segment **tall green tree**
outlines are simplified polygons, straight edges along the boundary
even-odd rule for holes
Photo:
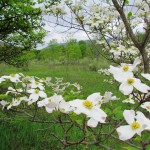
[[[0,61],[4,61],[10,64],[14,65],[13,61],[14,61],[16,57],[20,57],[24,50],[29,50],[36,47],[37,43],[41,43],[42,39],[45,35],[45,33],[46,33],[42,27],[44,25],[42,22],[42,17],[41,13],[42,13],[41,9],[35,7],[35,2],[32,0],[0,0],[0,44],[2,45],[0,51]]]

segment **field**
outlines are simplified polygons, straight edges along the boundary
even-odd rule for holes
[[[0,113],[1,117],[0,131],[0,150],[5,150],[9,149],[14,150],[26,150],[28,149],[33,150],[37,150],[41,149],[45,150],[54,149],[61,149],[61,143],[56,138],[52,136],[52,133],[57,135],[60,137],[64,134],[59,124],[53,125],[49,123],[40,123],[32,122],[28,117],[21,115],[17,112],[13,113],[9,111],[5,110]],[[118,91],[118,83],[111,84],[104,82],[104,78],[109,78],[104,75],[91,70],[88,65],[82,63],[78,64],[70,65],[55,65],[51,63],[35,61],[31,61],[29,65],[29,70],[22,69],[9,66],[2,64],[0,66],[0,75],[3,75],[13,73],[17,73],[21,72],[27,75],[31,75],[41,77],[53,77],[51,78],[59,77],[63,77],[64,81],[73,83],[78,82],[82,87],[81,97],[85,98],[89,95],[95,92],[99,92],[103,95],[105,91],[111,91],[115,95],[121,99],[115,102],[108,112],[108,114],[111,109],[116,111],[115,107],[122,104],[122,100],[126,98]],[[83,135],[77,128],[69,133],[68,138],[75,141]],[[68,147],[65,149],[86,149],[97,150],[100,148],[94,145],[89,145],[88,148],[83,145]],[[112,138],[111,143],[106,140],[104,143],[111,147],[115,149],[119,149],[118,146],[123,143],[117,145],[116,140],[114,143]],[[107,67],[110,64],[107,62],[99,61],[97,65],[101,68]],[[111,131],[111,127],[107,127],[107,124],[104,128],[105,131]],[[51,115],[47,113],[43,113],[43,117],[47,118]],[[104,105],[108,107],[113,104]],[[101,149],[108,149],[102,146]],[[126,103],[125,106],[126,108]]]

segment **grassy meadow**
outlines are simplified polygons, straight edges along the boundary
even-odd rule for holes
[[[63,149],[61,142],[56,139],[55,137],[51,135],[52,133],[58,135],[60,138],[64,134],[62,129],[59,124],[41,123],[32,122],[29,118],[23,115],[16,112],[12,113],[13,112],[5,110],[0,112],[0,150],[28,150],[26,149],[35,150],[56,150]],[[22,72],[26,75],[31,75],[39,77],[53,77],[51,78],[59,77],[63,77],[64,81],[73,83],[78,82],[83,88],[81,93],[83,98],[85,98],[89,95],[95,92],[99,92],[103,94],[107,91],[111,91],[115,95],[121,99],[111,104],[105,105],[104,112],[105,110],[108,114],[111,113],[111,109],[117,112],[118,105],[120,110],[122,106],[122,100],[126,98],[118,91],[118,83],[110,84],[103,81],[109,78],[90,69],[89,64],[82,62],[82,61],[78,64],[55,65],[51,62],[37,61],[30,61],[28,69],[17,68],[3,64],[0,65],[0,75],[4,75],[12,73],[18,73]],[[78,130],[79,129],[75,127],[69,132],[68,137],[69,139],[75,141],[82,137],[82,133]],[[73,146],[65,148],[69,150],[76,149],[82,149],[97,150],[101,148],[94,145],[89,145],[88,148],[82,144],[77,146]],[[119,150],[123,143],[117,144],[117,140],[111,139],[111,142],[106,140],[103,144],[106,144],[114,149]],[[109,66],[109,62],[99,60],[96,65],[100,68],[104,68]],[[44,112],[40,112],[41,117],[43,115],[46,119],[50,117],[50,114]],[[105,131],[111,131],[111,127],[106,125],[104,128]],[[124,104],[124,108],[129,104]],[[108,149],[103,147],[100,149]],[[66,127],[70,127],[67,124]],[[95,132],[97,132],[95,128]]]

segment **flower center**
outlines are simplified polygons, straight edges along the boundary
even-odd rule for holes
[[[35,80],[35,84],[38,85],[40,83],[36,81]]]
[[[97,19],[95,17],[93,20],[93,23],[96,23],[97,21]]]
[[[129,67],[127,66],[123,66],[123,71],[128,71],[129,69]]]
[[[49,97],[48,102],[51,102],[51,99]]]
[[[15,77],[15,74],[10,74],[11,77]]]
[[[17,100],[20,101],[20,97],[18,97]]]
[[[133,122],[131,125],[131,128],[134,130],[138,129],[138,127],[139,129],[141,125],[137,122]]]
[[[145,107],[148,109],[150,109],[150,105]]]
[[[129,84],[133,84],[134,83],[134,79],[130,78],[127,80],[128,85]]]
[[[45,81],[45,78],[40,78],[44,81]]]
[[[39,90],[37,89],[35,89],[35,93],[38,94],[39,92]]]
[[[130,98],[127,98],[127,101],[130,101]]]
[[[63,111],[65,111],[65,108],[60,109]]]
[[[83,104],[86,108],[91,109],[93,108],[93,103],[91,101],[87,100],[86,99],[83,103]]]

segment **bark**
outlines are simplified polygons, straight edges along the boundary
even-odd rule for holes
[[[149,73],[150,71],[149,61],[150,61],[147,53],[145,49],[145,45],[146,45],[149,38],[150,32],[150,28],[147,28],[149,29],[145,31],[147,31],[146,34],[144,41],[141,44],[137,39],[135,34],[134,34],[129,22],[128,21],[125,15],[122,7],[118,4],[117,0],[112,0],[112,1],[114,5],[114,6],[119,13],[122,20],[125,26],[126,30],[134,44],[135,47],[137,47],[142,57],[144,67],[144,71],[145,73]]]

